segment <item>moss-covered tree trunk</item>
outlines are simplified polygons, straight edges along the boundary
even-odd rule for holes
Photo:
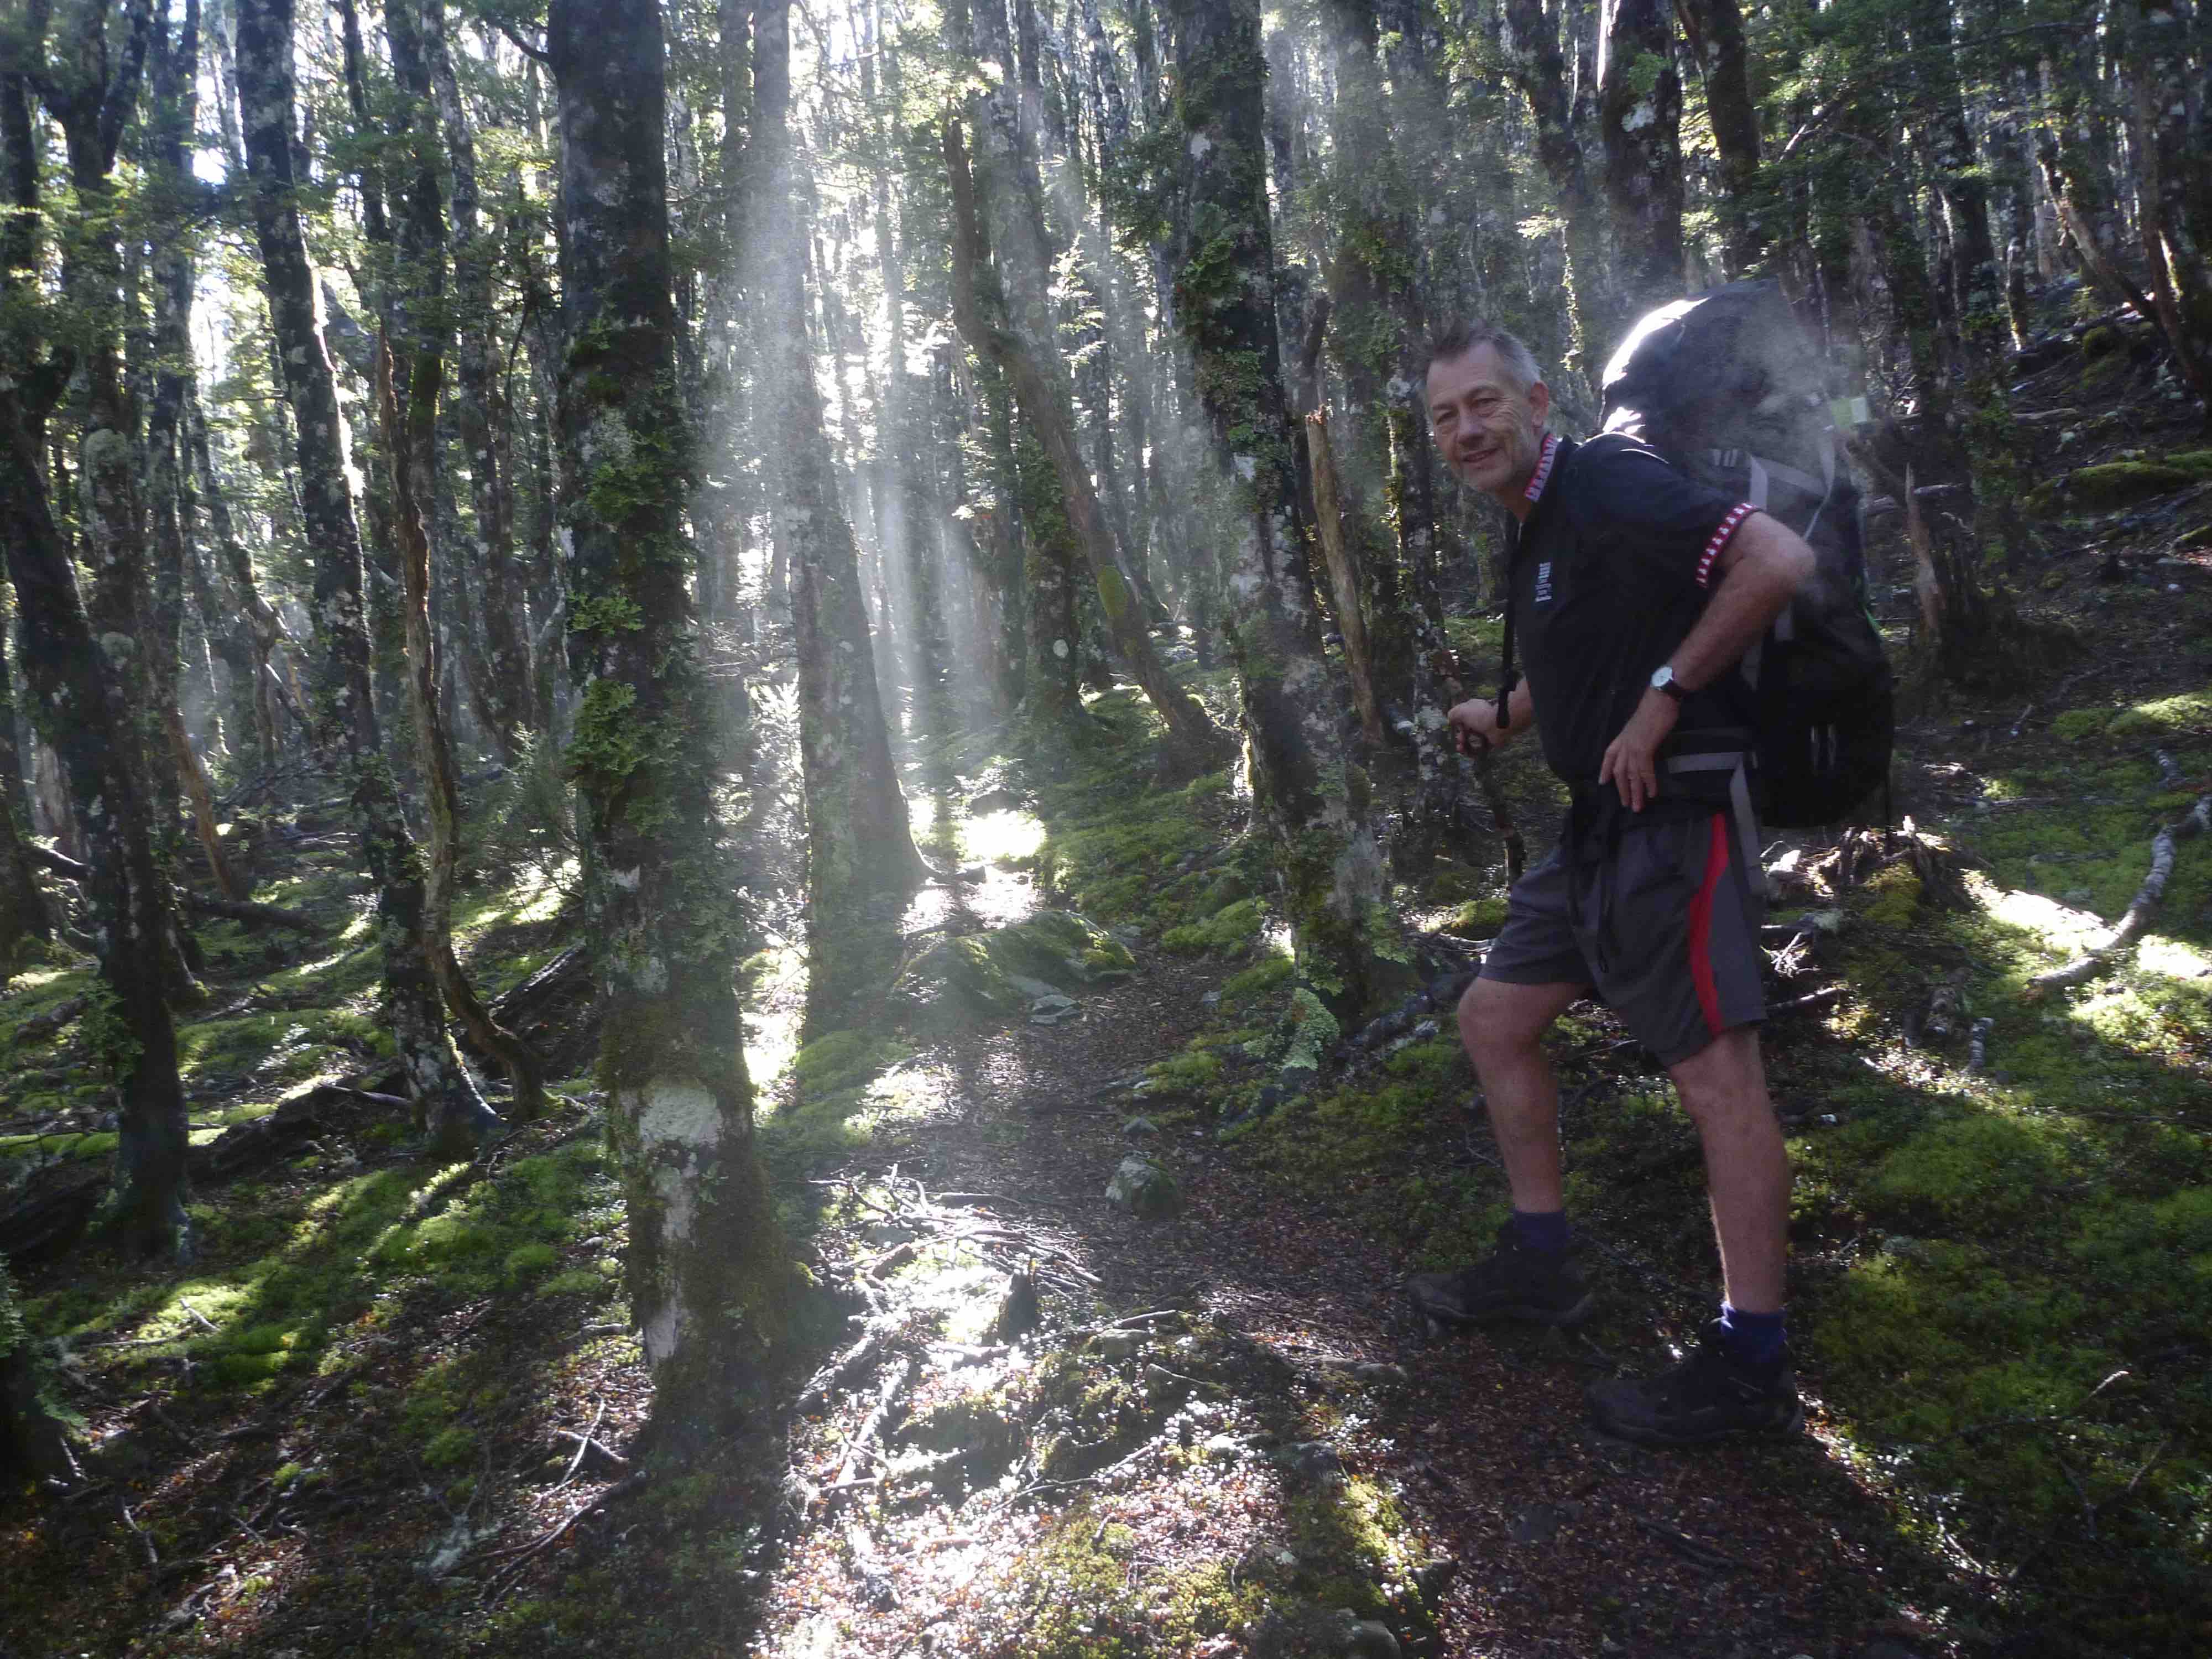
[[[428,954],[426,870],[403,813],[396,784],[381,750],[364,615],[362,556],[343,447],[344,434],[299,216],[291,137],[294,119],[293,0],[238,0],[235,58],[252,215],[287,399],[293,411],[304,528],[315,560],[312,612],[318,647],[312,701],[316,745],[344,772],[355,828],[378,901],[379,940],[392,1029],[410,1093],[443,1152],[463,1152],[497,1131],[501,1124],[470,1080],[449,1036]]]
[[[32,273],[40,261],[40,147],[21,79],[0,73],[0,131],[8,155],[0,200],[9,222],[0,271],[0,544],[15,595],[25,679],[35,702],[36,725],[65,775],[88,873],[82,887],[100,974],[100,994],[82,1024],[89,1048],[114,1085],[119,1111],[111,1223],[129,1247],[187,1257],[193,1242],[187,1212],[187,1123],[167,992],[178,938],[170,887],[155,856],[143,771],[132,763],[133,713],[81,596],[68,540],[54,522],[42,459],[45,418],[64,387],[68,357],[45,357],[40,338],[46,319]]]
[[[119,1237],[136,1248],[189,1255],[191,1232],[185,1212],[187,1125],[173,1024],[165,996],[163,941],[174,936],[169,885],[157,867],[142,774],[129,763],[131,713],[82,603],[68,547],[51,517],[33,422],[12,362],[0,380],[0,537],[20,606],[26,677],[39,703],[40,725],[60,758],[77,805],[88,874],[83,885],[100,972],[101,995],[84,1024],[90,1048],[113,1079],[119,1105],[113,1220]]]
[[[628,1194],[631,1304],[656,1383],[655,1422],[690,1437],[720,1431],[753,1400],[781,1329],[788,1272],[757,1156],[734,978],[744,933],[716,805],[713,715],[687,585],[693,561],[684,528],[689,458],[677,371],[663,140],[664,73],[659,15],[653,0],[552,0],[546,41],[558,89],[563,356],[558,412],[562,526],[571,570],[569,662],[581,696],[569,753],[592,837],[588,900],[605,1014],[600,1073]]]
[[[1673,9],[1666,0],[1605,0],[1599,66],[1599,106],[1604,181],[1626,312],[1630,317],[1680,296],[1685,284],[1681,226],[1684,181],[1680,133],[1683,88],[1674,63]]]
[[[924,875],[893,761],[879,693],[855,541],[842,507],[805,323],[804,248],[795,221],[789,125],[789,10],[787,0],[766,0],[757,9],[754,159],[762,182],[763,319],[781,410],[782,498],[777,506],[777,534],[788,550],[799,669],[801,752],[807,804],[809,931],[807,1022],[817,1030],[833,1020],[887,968],[883,939]]]
[[[150,0],[135,0],[109,29],[104,7],[86,6],[64,15],[64,31],[53,43],[41,94],[61,133],[73,197],[61,225],[63,292],[69,297],[70,339],[84,386],[78,472],[83,555],[92,580],[84,601],[109,673],[123,694],[122,762],[140,779],[161,881],[173,878],[178,774],[155,712],[159,682],[150,662],[156,642],[137,403],[126,384],[123,349],[125,270],[113,173],[123,131],[137,103],[155,21]],[[171,1000],[189,1005],[204,995],[189,963],[190,949],[173,902],[161,907],[168,927],[155,944]]]
[[[0,976],[3,976],[21,960],[28,946],[52,939],[52,918],[36,877],[30,834],[32,826],[29,795],[18,746],[13,682],[7,658],[15,633],[12,589],[0,586]]]
[[[1221,550],[1227,636],[1238,676],[1255,810],[1269,832],[1303,978],[1337,1019],[1354,1016],[1394,990],[1403,976],[1365,776],[1347,755],[1342,722],[1349,695],[1322,657],[1292,453],[1295,435],[1282,382],[1273,289],[1273,245],[1267,204],[1259,12],[1255,0],[1176,0],[1164,9],[1170,21],[1177,74],[1175,115],[1180,164],[1175,211],[1175,315],[1191,350],[1200,398],[1213,428],[1215,478],[1238,501],[1237,533]]]

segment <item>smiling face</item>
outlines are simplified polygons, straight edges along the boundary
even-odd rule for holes
[[[1549,389],[1540,380],[1523,388],[1494,346],[1485,342],[1456,357],[1439,360],[1430,367],[1427,377],[1428,409],[1433,434],[1449,465],[1463,483],[1493,495],[1512,509],[1536,464],[1549,408]]]

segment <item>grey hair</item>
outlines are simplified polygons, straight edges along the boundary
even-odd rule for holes
[[[1524,392],[1543,379],[1533,353],[1520,338],[1499,325],[1479,319],[1460,319],[1434,337],[1425,368],[1431,368],[1437,362],[1458,360],[1480,346],[1490,345],[1521,392]]]

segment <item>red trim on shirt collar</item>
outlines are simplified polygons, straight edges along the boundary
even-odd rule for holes
[[[1539,501],[1547,485],[1553,464],[1559,440],[1555,434],[1547,431],[1543,434],[1539,458],[1524,491],[1524,499],[1532,503]]]

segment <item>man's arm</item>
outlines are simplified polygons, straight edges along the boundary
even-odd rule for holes
[[[1502,731],[1498,724],[1498,706],[1493,699],[1480,698],[1462,702],[1449,709],[1448,717],[1457,749],[1463,754],[1473,754],[1478,745],[1495,748],[1534,725],[1533,697],[1526,678],[1518,680],[1508,701],[1510,717],[1510,725]]]
[[[1677,682],[1686,690],[1701,690],[1739,661],[1813,573],[1816,556],[1802,538],[1765,513],[1753,513],[1740,525],[1717,556],[1720,580],[1694,627],[1669,659]],[[1638,811],[1657,793],[1657,750],[1673,730],[1680,712],[1676,700],[1658,690],[1647,690],[1631,720],[1606,750],[1599,781],[1614,783],[1625,805]]]

